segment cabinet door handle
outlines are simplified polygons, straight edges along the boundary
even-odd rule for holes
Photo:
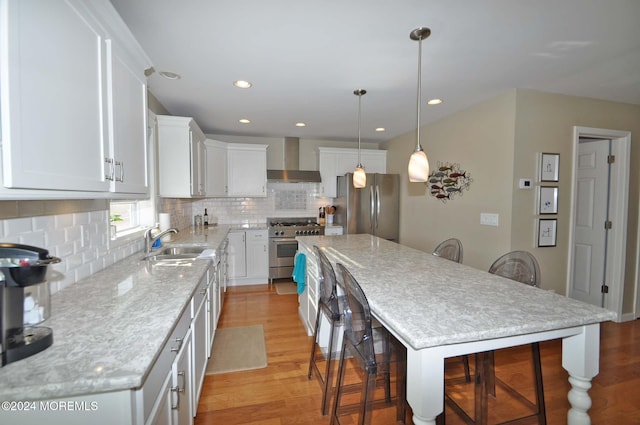
[[[184,392],[186,387],[186,376],[185,371],[179,371],[178,374],[178,381],[182,376],[182,388],[180,388],[179,382],[178,385],[178,391],[180,392]]]
[[[114,164],[114,175],[115,173],[115,169],[119,169],[119,171],[118,176],[116,176],[114,177],[116,182],[123,182],[124,171],[123,168],[123,163],[120,161],[115,161]]]
[[[114,176],[113,159],[111,158],[105,158],[106,167],[105,172],[105,179],[113,181]]]
[[[174,410],[178,410],[180,407],[180,394],[178,393],[184,393],[186,386],[186,376],[184,371],[179,371],[177,375],[179,380],[181,376],[182,378],[182,388],[181,388],[179,383],[174,387],[171,388],[171,394],[175,393],[176,395],[176,402],[174,406],[172,402],[172,404],[171,408]]]
[[[175,338],[175,342],[179,343],[177,347],[171,347],[170,351],[173,352],[177,352],[180,350],[183,340],[182,338]]]
[[[180,397],[178,393],[180,390],[178,385],[175,385],[177,386],[171,388],[170,391],[171,391],[171,395],[175,394],[176,397],[175,398],[176,401],[175,406],[172,401],[171,405],[171,409],[174,410],[178,410],[180,406]]]

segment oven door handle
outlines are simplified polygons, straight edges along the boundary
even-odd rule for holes
[[[290,238],[271,238],[270,241],[274,243],[296,243],[297,245],[297,241],[294,236]]]

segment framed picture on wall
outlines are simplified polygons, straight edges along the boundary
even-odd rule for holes
[[[539,187],[539,207],[538,214],[558,214],[558,187],[544,186]]]
[[[559,182],[559,159],[560,155],[553,153],[541,153],[541,159],[540,180],[544,182]]]
[[[552,247],[556,246],[557,242],[557,219],[538,219],[538,247]]]

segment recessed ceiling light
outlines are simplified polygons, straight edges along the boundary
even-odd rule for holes
[[[294,124],[296,125],[294,126],[300,127],[304,127],[307,125],[303,122],[298,122]]]
[[[160,75],[167,79],[172,80],[177,80],[181,78],[181,77],[179,74],[167,71],[164,71],[160,72]]]
[[[239,122],[243,124],[249,124],[251,121],[249,119],[243,118],[244,119],[240,119]]]
[[[374,130],[377,132],[383,132],[387,130],[383,127],[379,127]]]
[[[443,101],[442,99],[434,98],[436,99],[431,99],[427,101],[427,104],[432,105],[438,105],[443,103]]]
[[[249,88],[253,85],[250,82],[242,80],[238,80],[233,82],[233,85],[239,88],[243,88],[244,89]]]

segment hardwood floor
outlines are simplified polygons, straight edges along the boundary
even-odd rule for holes
[[[297,295],[277,295],[273,285],[259,285],[228,288],[219,327],[229,327],[262,324],[264,328],[269,367],[263,369],[206,376],[195,422],[196,425],[278,425],[311,424],[328,425],[330,420],[320,414],[321,390],[317,380],[307,380],[307,374],[311,337],[307,336],[297,314]],[[640,320],[620,324],[605,322],[601,329],[601,350],[600,373],[594,380],[590,393],[593,403],[590,413],[594,425],[621,424],[640,424]],[[566,371],[561,367],[561,341],[549,341],[541,345],[548,425],[566,424],[568,383]],[[528,346],[498,351],[496,357],[497,374],[502,379],[526,393],[529,389],[530,364]],[[499,420],[502,413],[512,414],[518,408],[517,403],[511,403],[499,394],[489,421]],[[447,425],[454,425],[464,423],[447,407]],[[392,424],[394,420],[375,412],[373,424]],[[460,403],[472,405],[473,401],[464,390],[459,397]],[[451,362],[451,373],[457,373],[455,368],[460,362]]]

